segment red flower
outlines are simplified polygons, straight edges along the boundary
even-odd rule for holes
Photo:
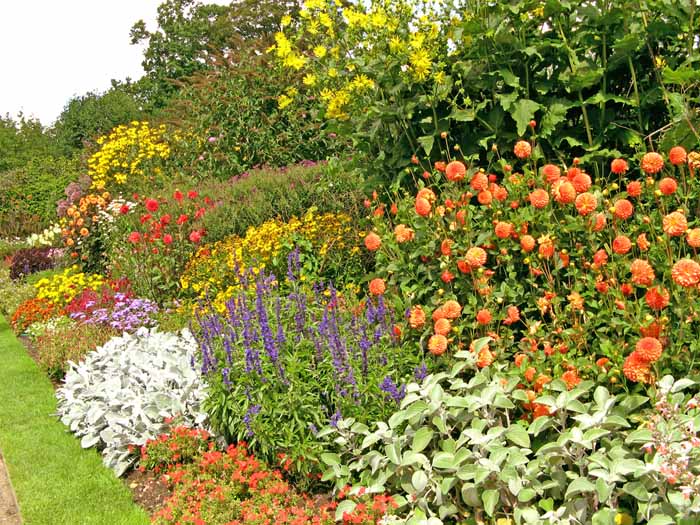
[[[145,206],[148,211],[153,213],[157,211],[159,207],[159,204],[157,200],[150,198],[145,200]]]
[[[127,204],[123,204],[120,208],[120,214],[124,215],[128,213],[130,209],[128,205]]]
[[[189,219],[188,215],[184,214],[181,214],[176,221],[178,225],[181,225],[187,222]]]
[[[141,236],[139,232],[134,231],[130,233],[128,237],[128,241],[134,244],[138,243],[141,239]]]
[[[670,294],[665,288],[661,287],[653,287],[648,289],[645,295],[645,300],[647,304],[651,309],[656,310],[661,310],[667,306],[668,306],[670,299]]]
[[[164,244],[168,245],[172,244],[173,240],[173,238],[171,234],[166,234],[163,236],[163,240]]]
[[[201,241],[202,236],[202,232],[198,230],[194,230],[190,233],[189,238],[189,240],[194,243],[197,243]]]
[[[182,201],[184,197],[183,193],[179,190],[175,190],[173,197],[177,202],[181,202]]]
[[[193,190],[189,190],[187,195],[189,199],[196,199],[198,196],[199,195],[197,191]]]

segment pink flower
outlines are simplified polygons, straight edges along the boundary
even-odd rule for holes
[[[141,237],[140,233],[135,231],[130,233],[128,237],[128,241],[134,244],[138,243],[140,241]]]
[[[172,244],[173,240],[172,235],[170,234],[165,234],[163,237],[163,241],[165,245],[169,245]]]

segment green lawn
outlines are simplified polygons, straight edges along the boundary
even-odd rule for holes
[[[132,502],[129,490],[102,464],[100,455],[93,449],[83,450],[79,443],[55,417],[56,402],[51,384],[17,340],[5,320],[0,317],[0,443],[17,497],[25,525],[125,525],[150,523],[147,514]]]

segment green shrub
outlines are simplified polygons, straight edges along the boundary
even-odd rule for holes
[[[80,170],[79,160],[45,156],[31,159],[22,167],[3,173],[0,179],[0,236],[26,236],[50,225],[51,221],[55,219],[57,203],[64,195],[64,190],[70,182],[79,178]]]
[[[326,428],[320,433],[332,439],[340,454],[328,453],[321,456],[328,469],[323,477],[341,486],[353,481],[380,493],[387,490],[396,494],[412,524],[423,523],[428,516],[434,524],[477,516],[513,521],[517,524],[553,523],[612,524],[627,512],[635,516],[638,524],[654,518],[653,523],[696,523],[698,500],[685,501],[678,488],[667,486],[660,490],[661,479],[656,466],[645,463],[642,446],[652,440],[652,433],[645,426],[635,429],[643,418],[640,408],[646,406],[649,398],[638,394],[611,395],[607,389],[588,380],[569,390],[562,380],[555,380],[535,401],[528,397],[517,376],[505,374],[495,366],[474,373],[477,350],[488,342],[488,338],[477,341],[475,352],[458,352],[459,361],[450,372],[430,375],[421,383],[409,384],[399,409],[385,422],[378,422],[372,430],[353,419],[340,420],[335,428]],[[674,384],[670,376],[664,379],[672,392],[679,392],[695,383],[684,379]],[[537,404],[536,417],[530,421],[522,417],[524,404]]]
[[[339,6],[331,0],[308,2],[300,17],[278,34],[274,51],[280,63],[310,79],[290,106],[303,105],[310,94],[320,97],[325,116],[342,136],[351,137],[381,177],[394,177],[393,169],[405,166],[412,154],[435,159],[445,156],[444,131],[464,147],[465,155],[483,155],[493,147],[501,149],[529,133],[536,133],[547,157],[561,153],[601,164],[601,157],[631,155],[644,146],[645,141],[662,130],[674,129],[674,141],[691,148],[698,139],[698,89],[696,37],[700,22],[694,2],[659,2],[655,0],[606,2],[536,2],[525,0],[465,4],[449,0],[430,2],[423,0],[375,1]]]
[[[187,172],[198,178],[212,176],[223,181],[256,165],[285,166],[304,160],[322,160],[347,150],[347,143],[325,130],[316,117],[312,99],[286,108],[277,98],[281,91],[296,92],[301,84],[301,78],[298,74],[277,67],[269,55],[257,53],[247,47],[230,52],[227,59],[219,58],[211,68],[198,73],[180,93],[171,110],[171,117],[183,131],[183,138],[173,152]]]
[[[20,304],[35,296],[36,290],[33,285],[23,281],[13,281],[10,277],[10,271],[8,267],[0,263],[0,312],[5,318],[9,319],[12,314],[16,311]]]
[[[266,169],[252,170],[232,178],[228,182],[204,184],[204,192],[218,197],[217,206],[203,219],[209,242],[220,240],[231,234],[244,236],[249,227],[255,227],[270,219],[277,218],[286,222],[294,216],[300,217],[311,207],[316,207],[319,213],[343,212],[357,218],[362,214],[361,203],[363,180],[359,172],[347,162],[334,160],[326,164],[302,165],[281,169]]]

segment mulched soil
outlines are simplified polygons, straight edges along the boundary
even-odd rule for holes
[[[164,483],[160,480],[160,476],[150,471],[144,472],[137,470],[132,470],[126,474],[123,480],[127,486],[132,492],[135,503],[143,508],[151,515],[161,508],[162,508],[167,498],[172,494]]]

